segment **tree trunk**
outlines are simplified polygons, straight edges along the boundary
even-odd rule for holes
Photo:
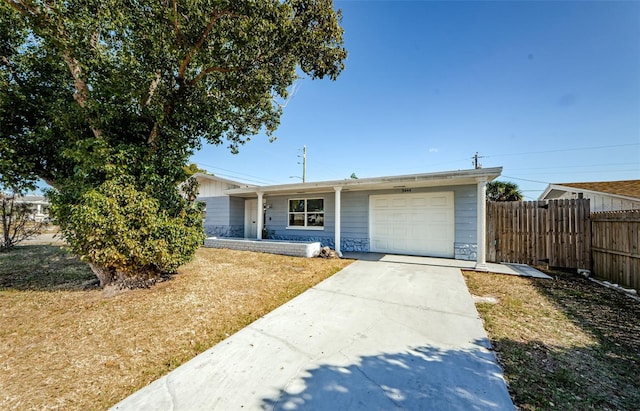
[[[90,268],[99,279],[101,288],[111,287],[118,289],[125,289],[148,288],[156,283],[167,279],[168,275],[153,267],[145,267],[133,273],[128,273],[111,268],[98,265],[94,263],[89,263]]]
[[[115,274],[115,270],[97,265],[93,263],[89,263],[89,265],[94,274],[97,276],[100,282],[100,286],[104,288],[106,286],[111,285],[114,281]]]

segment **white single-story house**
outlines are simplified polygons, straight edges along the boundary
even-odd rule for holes
[[[22,196],[16,196],[15,202],[19,204],[25,204],[29,207],[30,213],[29,217],[32,221],[41,222],[46,221],[49,217],[49,208],[50,204],[45,196],[31,195],[26,195]]]
[[[622,181],[586,182],[572,183],[562,183],[550,184],[540,196],[538,200],[567,199],[573,199],[582,198],[589,199],[591,212],[611,211],[640,209],[640,180],[624,180]]]
[[[316,241],[341,253],[346,251],[390,253],[474,260],[478,269],[485,269],[486,183],[501,175],[502,167],[369,178],[261,186],[248,185],[206,174],[194,174],[195,178],[201,183],[197,200],[206,203],[205,228],[207,235],[222,238],[241,238],[298,241]]]

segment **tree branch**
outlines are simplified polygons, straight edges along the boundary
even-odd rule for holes
[[[202,70],[200,73],[187,83],[190,86],[195,84],[199,81],[207,74],[214,72],[227,73],[231,72],[240,71],[241,69],[242,68],[232,67],[227,68],[221,67],[209,67],[209,68]]]
[[[224,11],[217,12],[213,14],[208,24],[203,33],[196,43],[192,48],[187,54],[183,60],[178,71],[178,79],[184,79],[184,74],[189,63],[194,55],[199,51],[216,22],[224,16],[241,17],[243,16],[235,14],[228,10],[222,10]]]
[[[69,69],[72,76],[74,80],[74,86],[76,90],[73,96],[77,103],[83,108],[85,108],[89,90],[87,85],[81,76],[82,70],[78,61],[73,57],[71,55],[68,49],[64,49],[62,56]]]
[[[73,96],[74,100],[79,104],[81,108],[85,108],[89,93],[89,88],[82,76],[82,69],[79,63],[71,54],[70,50],[65,46],[62,51],[62,57],[67,65],[74,80],[74,86],[76,90]],[[24,1],[8,0],[3,0],[21,14],[41,15],[42,11],[32,4],[28,4]],[[96,27],[96,31],[91,35],[91,43],[92,47],[96,47],[98,36],[98,31]],[[88,119],[89,124],[93,133],[96,138],[101,138],[102,132],[90,125],[92,120]],[[63,28],[58,28],[59,37],[66,38],[67,36]],[[52,10],[45,0],[44,5],[47,9]],[[55,23],[48,19],[50,24],[55,27]]]
[[[173,24],[174,22],[174,30],[176,34],[178,45],[182,47],[184,44],[181,33],[178,17],[179,16],[177,6],[177,0],[172,0],[173,9],[175,18],[174,19]]]
[[[39,177],[47,184],[52,187],[57,188],[56,185],[56,181],[49,177],[47,177],[37,176]]]
[[[155,79],[151,81],[149,88],[148,97],[145,103],[145,106],[149,106],[151,102],[153,96],[159,84],[161,79],[161,74],[159,70],[158,72],[157,70]]]
[[[89,93],[89,88],[82,76],[82,69],[79,63],[70,53],[69,49],[65,48],[62,54],[63,59],[69,68],[74,81],[74,87],[77,89],[73,96],[74,100],[79,104],[81,108],[85,109]],[[102,137],[102,131],[94,127],[93,127],[91,119],[87,118],[90,127],[95,137],[99,139]]]
[[[147,141],[148,144],[152,145],[154,144],[159,132],[159,126],[162,121],[169,116],[170,116],[173,110],[173,101],[169,100],[171,101],[165,105],[164,109],[163,116],[155,122],[148,138]]]
[[[193,79],[187,84],[184,83],[186,69],[192,58],[201,48],[216,23],[224,16],[239,17],[243,17],[242,15],[234,14],[228,9],[218,12],[214,12],[211,17],[207,26],[198,40],[184,58],[181,63],[177,74],[178,84],[178,88],[177,92],[180,93],[182,89],[185,85],[192,85],[196,83],[208,73],[216,71],[223,72],[236,71],[236,68],[228,68],[213,67],[203,70]],[[159,132],[159,126],[164,120],[171,115],[174,107],[172,101],[165,106],[163,116],[155,122],[147,140],[147,144],[154,144]],[[179,24],[177,20],[177,0],[172,1],[176,14],[176,18],[174,25],[177,34],[179,35]]]
[[[18,75],[11,62],[6,56],[2,56],[1,61],[2,64],[6,66],[11,74],[11,75],[14,80],[21,88],[25,85]]]
[[[30,4],[24,1],[8,0],[4,0],[6,4],[7,4],[12,8],[20,13],[24,15],[28,14],[33,15],[37,15],[41,13],[37,8]]]
[[[173,110],[173,102],[171,101],[165,106],[163,116],[155,122],[147,140],[147,144],[154,144],[159,132],[159,125],[164,119],[170,116]],[[241,68],[232,67],[228,68],[220,67],[210,67],[203,70],[193,79],[187,83],[188,86],[192,86],[202,79],[207,73],[216,72],[227,73],[241,70]],[[152,83],[150,87],[149,97],[146,103],[146,105],[150,104],[152,95],[160,80],[160,73],[157,73],[157,77]]]

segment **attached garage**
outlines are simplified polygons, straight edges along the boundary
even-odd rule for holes
[[[454,192],[434,192],[432,193],[410,193],[379,195],[371,195],[369,203],[370,229],[370,239],[371,251],[375,252],[418,255],[452,258],[454,254],[455,228]]]

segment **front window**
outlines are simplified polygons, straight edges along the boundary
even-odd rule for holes
[[[324,225],[324,199],[290,199],[289,202],[288,215],[289,227],[296,228],[322,228]]]

